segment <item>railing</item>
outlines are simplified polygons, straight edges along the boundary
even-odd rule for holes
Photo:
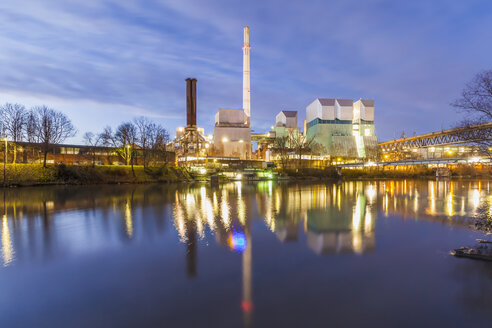
[[[443,145],[459,144],[466,143],[472,143],[484,140],[492,140],[492,122],[488,122],[481,124],[473,125],[445,130],[441,131],[392,140],[379,143],[379,148],[383,151],[399,151],[409,149]]]

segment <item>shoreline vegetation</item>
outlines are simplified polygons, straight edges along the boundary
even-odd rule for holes
[[[45,167],[41,164],[6,164],[6,182],[4,186],[0,172],[0,186],[9,187],[14,187],[44,185],[77,185],[100,184],[143,183],[172,183],[208,181],[211,170],[206,174],[197,174],[184,167],[179,167],[166,165],[160,166],[133,166],[133,170],[130,165],[75,165],[55,164]],[[323,169],[307,168],[279,170],[274,171],[273,180],[282,180],[295,181],[304,180],[308,181],[331,180],[368,180],[375,179],[379,180],[392,179],[436,179],[436,169],[424,168],[415,168],[408,170],[383,170],[371,168],[338,170],[333,166],[329,166]],[[486,179],[492,177],[490,169],[486,167],[480,169],[472,167],[458,167],[451,169],[451,178],[479,178]],[[228,178],[221,178],[220,181],[228,181]]]

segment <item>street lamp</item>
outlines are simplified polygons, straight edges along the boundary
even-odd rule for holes
[[[5,144],[4,155],[4,161],[3,178],[3,184],[5,187],[6,183],[6,171],[7,153],[7,136],[5,136],[4,139]]]

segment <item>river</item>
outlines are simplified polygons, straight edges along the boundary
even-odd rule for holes
[[[463,245],[474,245],[476,238],[487,238],[471,228],[471,218],[478,207],[492,204],[492,181],[431,181],[402,180],[329,183],[312,183],[238,182],[212,187],[208,185],[156,185],[56,186],[0,190],[1,229],[0,280],[0,327],[364,327],[450,327],[489,326],[492,319],[492,263],[452,257],[448,251]]]

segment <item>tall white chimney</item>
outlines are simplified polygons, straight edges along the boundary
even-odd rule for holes
[[[247,124],[250,124],[250,55],[249,32],[249,28],[247,25],[244,29],[244,33],[243,56],[243,109],[247,117]]]

